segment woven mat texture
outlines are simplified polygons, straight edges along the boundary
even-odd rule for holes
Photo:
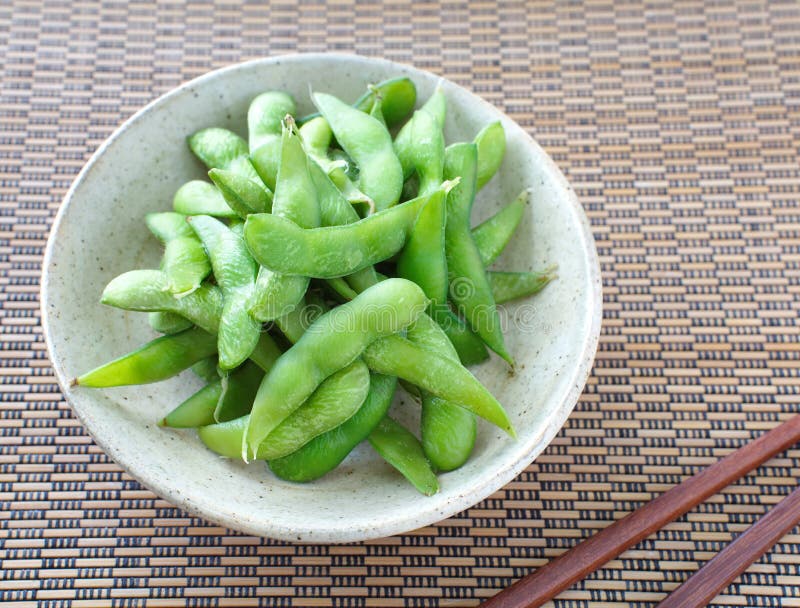
[[[78,606],[471,606],[790,415],[798,408],[800,275],[800,4],[795,0],[768,2],[524,2],[452,1],[437,3],[274,2],[268,7],[259,4],[60,0],[0,0],[0,426],[0,604]],[[513,483],[457,517],[407,535],[352,546],[292,545],[239,535],[190,516],[153,495],[120,470],[88,437],[60,395],[47,359],[39,323],[38,296],[41,259],[50,224],[72,179],[100,143],[131,113],[183,81],[240,60],[284,53],[326,50],[348,51],[410,63],[453,79],[508,112],[546,148],[571,180],[592,222],[603,269],[605,308],[602,337],[594,369],[577,409],[552,445]],[[560,596],[555,607],[651,606],[792,489],[800,473],[800,449],[793,449],[772,461]],[[715,601],[724,606],[800,606],[800,532],[796,529]]]

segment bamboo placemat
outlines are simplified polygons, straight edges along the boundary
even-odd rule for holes
[[[114,606],[257,605],[292,606],[470,606],[620,516],[798,410],[800,274],[800,5],[796,1],[616,3],[461,2],[360,4],[275,1],[271,6],[176,2],[0,1],[0,368],[2,372],[2,418],[0,422],[0,601],[3,605]],[[351,546],[297,546],[238,535],[188,516],[140,487],[95,446],[62,400],[46,358],[39,325],[38,296],[41,257],[50,223],[70,182],[95,148],[129,115],[159,94],[211,69],[255,57],[294,51],[350,51],[414,64],[456,80],[505,110],[541,142],[571,179],[593,224],[603,268],[605,299],[604,329],[593,374],[570,421],[547,451],[513,483],[464,514],[412,534]],[[555,606],[648,606],[662,597],[795,486],[800,470],[800,449],[781,456],[561,596]],[[724,606],[800,606],[800,536],[797,529],[716,601]]]

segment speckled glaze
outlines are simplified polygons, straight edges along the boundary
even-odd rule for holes
[[[65,397],[95,440],[109,455],[148,488],[186,510],[242,532],[292,541],[345,543],[397,534],[439,521],[473,505],[513,479],[548,445],[572,411],[588,376],[597,345],[601,316],[601,282],[595,247],[586,218],[569,184],[550,158],[517,124],[477,96],[430,73],[387,61],[327,53],[277,57],[253,61],[209,73],[159,98],[124,123],[95,153],[68,192],[54,224],[46,252],[42,285],[42,318],[50,357]],[[364,89],[366,83],[406,74],[414,80],[423,101],[440,81],[448,98],[447,142],[471,139],[488,121],[502,119],[508,138],[507,155],[499,173],[479,195],[472,220],[481,222],[525,188],[532,188],[531,202],[514,240],[494,267],[524,271],[558,263],[559,279],[534,299],[505,306],[506,340],[519,366],[513,375],[498,357],[473,370],[506,407],[519,434],[517,441],[481,422],[474,455],[463,468],[440,476],[441,492],[424,498],[365,445],[360,446],[337,470],[317,482],[301,485],[278,480],[260,462],[250,465],[224,460],[205,450],[193,432],[160,430],[154,422],[201,385],[189,372],[166,382],[142,387],[96,390],[69,386],[71,378],[152,338],[145,315],[121,312],[98,304],[102,289],[113,276],[133,268],[156,267],[161,250],[142,222],[146,212],[169,209],[173,193],[183,182],[205,174],[186,146],[185,137],[203,126],[224,126],[245,135],[245,114],[251,98],[267,89],[284,89],[296,96],[301,114],[311,110],[309,87],[353,101]],[[392,410],[399,419],[415,425],[419,408],[405,397],[399,397]]]

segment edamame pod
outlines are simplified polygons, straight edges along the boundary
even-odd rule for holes
[[[369,435],[369,441],[371,445],[382,457],[405,477],[418,491],[427,496],[431,496],[437,493],[439,489],[438,481],[428,461],[418,440],[410,431],[388,416],[384,416],[377,426]]]
[[[156,311],[175,313],[186,318],[199,327],[216,335],[219,325],[219,319],[222,309],[222,295],[220,289],[214,285],[204,284],[190,294],[182,298],[176,298],[169,293],[167,277],[159,270],[134,270],[122,274],[112,280],[106,287],[101,297],[101,303],[127,310],[147,312]]]
[[[410,120],[398,133],[394,143],[394,148],[403,169],[405,181],[415,172],[419,180],[418,195],[427,194],[436,189],[442,180],[445,144],[442,130],[446,105],[444,93],[438,88],[420,110],[416,111]]]
[[[375,93],[373,97],[373,102],[371,107],[367,113],[374,118],[380,122],[384,127],[388,129],[388,127],[384,115],[382,111],[382,99],[379,93]]]
[[[223,305],[221,290],[217,287],[205,284],[198,290],[181,299],[177,299],[167,293],[165,288],[166,282],[162,272],[155,270],[135,270],[123,274],[111,281],[104,291],[101,299],[102,303],[127,310],[148,312],[155,311],[173,312],[183,316],[199,327],[213,334],[218,332]],[[261,333],[255,347],[250,356],[263,370],[267,371],[282,353],[267,333]]]
[[[170,378],[217,351],[214,336],[196,327],[177,334],[159,337],[136,350],[79,376],[74,382],[81,386],[100,388],[151,383]]]
[[[348,162],[343,160],[331,160],[329,153],[329,149],[332,139],[332,132],[326,118],[319,116],[302,125],[299,130],[307,153],[313,164],[318,165],[324,172],[350,205],[360,203],[365,203],[374,209],[374,201],[358,189],[347,174]]]
[[[156,213],[150,213],[145,216],[145,222],[149,230],[157,239],[163,243],[182,237],[194,237],[194,233],[186,221],[186,215],[174,212],[158,212]]]
[[[369,86],[367,91],[355,102],[354,106],[365,113],[373,107],[375,97],[381,97],[381,111],[385,121],[389,127],[395,126],[409,115],[416,104],[416,89],[413,81],[406,77],[389,79],[374,85]]]
[[[275,142],[279,145],[283,119],[288,115],[294,116],[296,112],[295,101],[291,95],[282,91],[268,91],[257,96],[251,103],[248,109],[247,117],[249,141],[249,150],[254,151],[269,142]]]
[[[152,329],[158,333],[167,334],[174,334],[183,331],[192,327],[192,322],[179,315],[173,313],[156,311],[148,313],[148,321]]]
[[[349,275],[391,257],[402,248],[421,208],[430,197],[422,197],[349,224],[306,230],[287,220],[270,214],[257,214],[249,216],[245,225],[245,238],[248,246],[259,263],[277,272],[320,278],[332,278]],[[443,193],[439,191],[430,196],[438,196]]]
[[[447,194],[447,221],[445,233],[445,247],[450,285],[450,297],[473,330],[483,339],[490,348],[512,365],[513,360],[506,350],[502,329],[486,274],[470,230],[470,214],[475,195],[477,160],[477,150],[474,144],[465,143],[448,146],[445,156],[445,177],[451,179],[457,176],[462,180]]]
[[[200,180],[193,180],[180,187],[173,197],[173,208],[175,212],[185,215],[210,215],[215,217],[230,218],[237,217],[236,212],[229,207],[221,193],[213,184]]]
[[[220,379],[220,376],[217,363],[219,363],[216,354],[202,359],[193,365],[191,367],[191,371],[201,379],[208,383],[212,383]]]
[[[302,298],[297,307],[291,312],[277,319],[276,323],[287,339],[293,344],[297,342],[309,326],[321,315],[328,310],[327,306],[319,295],[313,292],[309,292],[306,297]]]
[[[346,301],[351,300],[358,294],[343,278],[332,278],[325,281],[331,289],[338,295]]]
[[[422,412],[420,425],[422,446],[426,456],[435,468],[444,471],[454,470],[465,463],[473,449],[477,432],[477,426],[475,414],[457,405],[423,390],[421,394]],[[458,356],[448,337],[435,321],[426,315],[422,315],[407,329],[407,337],[410,342],[458,362]]]
[[[160,267],[167,279],[169,291],[177,297],[182,297],[199,288],[201,283],[211,271],[211,266],[205,251],[187,223],[185,216],[172,212],[148,214],[145,219],[149,229],[165,246],[165,250]]]
[[[427,305],[427,299],[418,285],[403,279],[389,279],[372,286],[352,300],[323,315],[309,327],[299,341],[281,356],[262,382],[255,400],[245,439],[244,456],[253,455],[264,440],[278,425],[309,397],[325,378],[353,362],[372,341],[404,329],[420,315]]]
[[[485,387],[461,364],[414,344],[407,339],[396,335],[392,335],[374,341],[364,350],[363,357],[369,368],[378,373],[397,376],[443,399],[460,405],[504,430],[513,437],[517,436],[504,409]]]
[[[506,145],[505,133],[501,121],[496,121],[488,125],[478,133],[474,141],[477,147],[477,170],[476,191],[480,190],[495,174],[499,168],[504,157]]]
[[[205,164],[208,169],[227,169],[237,173],[253,181],[263,187],[264,183],[259,176],[249,158],[247,142],[236,134],[226,129],[213,127],[195,132],[188,140],[191,151]]]
[[[374,96],[378,94],[383,98],[382,110],[386,123],[390,128],[398,124],[412,112],[416,103],[416,88],[413,82],[407,77],[399,77],[386,80],[372,86],[352,105],[363,112],[368,112],[373,105]],[[301,125],[319,116],[318,112],[306,116],[299,120]]]
[[[452,312],[447,305],[431,309],[431,313],[457,351],[461,363],[465,365],[474,365],[482,362],[487,359],[489,355],[484,342],[463,320]]]
[[[340,425],[357,411],[365,400],[369,386],[369,373],[365,363],[357,360],[332,375],[299,407],[274,429],[258,447],[255,458],[261,460],[278,458],[294,452],[316,437]],[[227,422],[208,426],[199,430],[200,439],[212,450],[225,456],[233,458],[240,456],[244,433],[251,419],[246,416]]]
[[[297,112],[294,100],[288,93],[277,91],[270,91],[257,96],[250,104],[247,117],[248,122],[249,146],[253,164],[265,184],[274,192],[280,162],[282,121],[288,115],[292,116]]]
[[[358,188],[373,200],[377,210],[385,209],[395,204],[399,199],[403,184],[402,168],[393,148],[391,137],[385,127],[374,118],[347,105],[333,96],[317,92],[313,97],[314,103],[328,122],[338,142],[359,167]]]
[[[444,128],[446,116],[446,98],[441,86],[438,84],[433,93],[421,108],[426,111],[435,119],[438,129],[442,130]]]
[[[200,130],[191,135],[188,140],[190,149],[209,169],[216,168],[227,168],[235,159],[248,153],[247,143],[241,137],[226,129],[212,127]]]
[[[197,428],[215,423],[214,412],[222,392],[221,382],[218,378],[216,381],[209,383],[184,401],[159,421],[157,425],[173,428]]]
[[[320,225],[320,213],[316,190],[309,171],[309,162],[290,116],[289,121],[285,127],[281,136],[281,151],[276,190],[273,205],[272,214],[258,214],[258,216],[269,215],[276,218],[285,218],[301,228],[314,228]],[[308,276],[283,274],[262,266],[259,270],[254,292],[249,305],[250,313],[260,321],[271,321],[292,311],[308,289],[309,281]]]
[[[188,221],[206,248],[214,270],[214,274],[222,293],[223,305],[219,316],[218,341],[219,365],[224,370],[232,369],[240,365],[253,351],[258,341],[261,328],[260,323],[250,316],[247,309],[247,303],[253,293],[257,268],[242,239],[218,220],[209,216],[190,216]]]
[[[542,290],[555,276],[554,269],[541,272],[509,272],[489,271],[488,277],[495,300],[498,304],[507,302],[511,300],[536,294]]]
[[[297,482],[308,482],[319,478],[337,467],[357,445],[367,437],[388,411],[393,399],[397,384],[397,377],[371,373],[369,392],[363,404],[353,416],[337,427],[317,437],[298,450],[280,458],[269,460],[269,467],[279,478]]]
[[[309,162],[309,170],[317,192],[320,209],[320,221],[322,226],[330,226],[354,223],[361,220],[355,210],[329,178],[315,162]],[[377,277],[373,267],[369,266],[347,277],[354,290],[360,292],[377,283]]]
[[[258,388],[265,372],[252,361],[246,361],[241,366],[227,374],[221,377],[221,392],[213,412],[213,422],[224,422],[238,418],[249,413]]]
[[[309,162],[309,172],[317,192],[320,215],[320,225],[325,226],[333,226],[354,223],[361,219],[353,207],[345,198],[318,163]]]
[[[431,195],[428,201],[419,213],[405,245],[397,260],[397,272],[399,276],[413,281],[420,286],[431,301],[431,307],[447,306],[448,274],[445,250],[446,198],[443,191],[439,190]]]
[[[196,237],[181,237],[166,242],[164,254],[162,259],[161,268],[167,278],[169,290],[175,297],[180,298],[185,296],[199,288],[202,282],[211,271],[211,265],[205,250]]]
[[[490,266],[505,248],[519,225],[525,208],[529,201],[530,191],[525,189],[517,198],[484,222],[472,229],[472,236],[484,267]]]
[[[271,212],[272,206],[272,195],[270,191],[261,187],[251,180],[231,171],[219,169],[213,169],[209,171],[209,176],[222,194],[228,206],[235,211],[238,216],[244,219],[251,213],[258,213]]]

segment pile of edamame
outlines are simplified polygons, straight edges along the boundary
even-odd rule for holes
[[[265,461],[277,477],[301,483],[317,479],[335,468],[364,440],[426,496],[439,491],[436,472],[456,469],[468,459],[476,438],[476,415],[515,436],[504,408],[465,367],[488,359],[488,347],[513,366],[498,319],[497,304],[537,293],[553,278],[552,272],[499,272],[486,270],[504,249],[522,218],[529,193],[524,192],[487,221],[472,229],[469,218],[476,193],[495,175],[505,154],[505,135],[500,121],[488,125],[470,142],[444,145],[446,97],[440,88],[415,112],[416,88],[409,78],[397,78],[373,85],[353,106],[320,91],[311,95],[319,113],[297,119],[295,100],[284,91],[265,92],[253,100],[247,113],[248,139],[222,128],[206,128],[188,137],[189,148],[208,169],[210,182],[195,179],[175,192],[172,211],[148,214],[145,224],[165,248],[160,268],[128,271],[109,282],[100,301],[125,310],[148,312],[151,327],[162,335],[136,350],[78,377],[74,383],[86,387],[108,387],[157,382],[190,368],[207,383],[159,422],[162,427],[196,429],[205,446],[225,457]],[[419,438],[388,414],[398,383],[422,404]]]

